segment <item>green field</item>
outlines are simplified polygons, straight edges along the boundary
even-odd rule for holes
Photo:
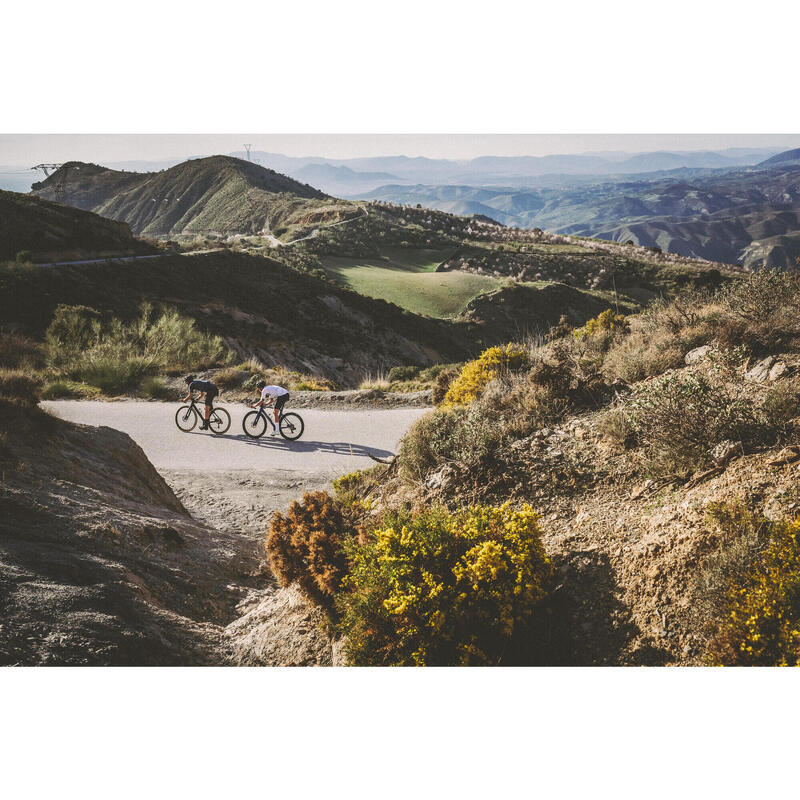
[[[323,256],[320,260],[332,278],[363,295],[386,300],[415,313],[441,318],[450,317],[460,313],[470,300],[501,285],[501,279],[464,272],[434,272],[437,265],[449,257],[453,251],[396,248],[385,248],[378,257],[345,257]]]

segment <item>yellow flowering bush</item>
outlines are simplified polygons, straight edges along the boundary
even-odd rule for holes
[[[719,630],[711,643],[709,655],[711,662],[718,665],[759,666],[800,666],[800,517],[792,522],[785,521],[772,524],[768,543],[756,557],[749,572],[733,581],[728,594],[728,610]]]
[[[619,332],[627,334],[630,330],[630,325],[624,315],[616,314],[610,309],[606,309],[596,317],[588,320],[582,328],[574,329],[573,334],[576,339],[589,338],[601,333],[612,334]]]
[[[478,398],[492,379],[505,372],[517,372],[527,369],[531,366],[530,352],[524,346],[510,343],[504,346],[498,346],[487,349],[475,360],[467,363],[456,378],[451,382],[442,403],[443,406],[468,405]]]
[[[552,577],[552,566],[543,548],[537,515],[528,504],[516,510],[505,504],[499,507],[475,506],[453,514],[439,507],[417,514],[406,512],[388,516],[380,527],[358,540],[352,539],[345,544],[351,568],[336,599],[350,663],[363,665],[490,665],[512,661],[512,653],[521,652]]]

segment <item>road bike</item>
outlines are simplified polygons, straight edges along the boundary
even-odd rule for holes
[[[242,423],[243,431],[248,437],[256,439],[264,435],[269,424],[275,432],[276,426],[271,414],[267,414],[263,406],[258,409],[251,411],[244,416]],[[296,440],[301,436],[304,430],[304,422],[298,414],[292,412],[286,413],[281,412],[279,419],[279,433],[286,440]]]
[[[191,432],[200,420],[201,424],[204,420],[203,414],[196,404],[196,400],[192,398],[189,404],[180,407],[176,412],[175,421],[178,428],[184,432]],[[231,425],[231,416],[224,408],[212,407],[208,422],[209,428],[212,433],[219,435],[226,433]]]

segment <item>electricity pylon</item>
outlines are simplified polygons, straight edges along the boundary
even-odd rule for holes
[[[64,164],[38,164],[30,169],[37,170],[41,170],[44,174],[46,178],[51,174],[47,171],[49,170],[55,171],[61,168]]]

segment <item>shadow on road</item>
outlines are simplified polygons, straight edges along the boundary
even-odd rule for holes
[[[250,438],[243,434],[226,434],[216,435],[198,431],[191,431],[188,435],[206,436],[210,435],[217,439],[223,439],[243,444],[276,451],[288,451],[297,453],[310,452],[328,453],[337,455],[369,458],[370,455],[380,458],[392,457],[395,453],[377,448],[369,448],[362,445],[345,442],[323,442],[303,440],[289,441],[277,436],[272,437],[266,436],[259,439]]]

